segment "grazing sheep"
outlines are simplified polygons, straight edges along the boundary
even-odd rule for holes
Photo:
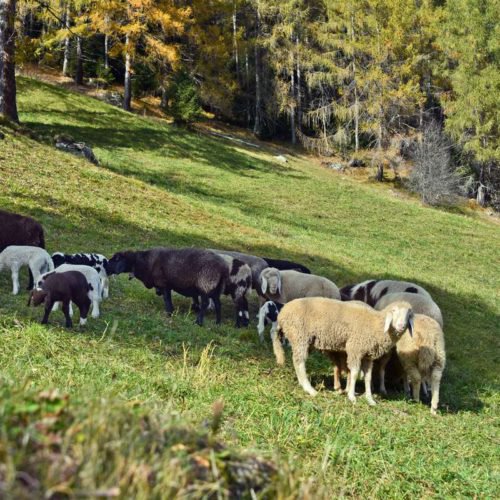
[[[259,335],[260,341],[263,342],[264,340],[264,333],[266,323],[271,323],[271,335],[272,339],[275,334],[277,327],[277,321],[278,315],[282,308],[283,304],[276,302],[271,301],[267,301],[259,310],[258,319],[258,323],[257,327]]]
[[[340,299],[340,294],[339,290],[335,284],[326,278],[319,276],[303,273],[291,270],[280,271],[275,268],[267,268],[262,271],[260,276],[262,293],[267,299],[284,304],[297,298],[310,297],[323,297],[335,299]]]
[[[37,287],[41,287],[45,279],[50,275],[54,273],[61,273],[71,271],[77,271],[84,275],[90,287],[88,294],[88,296],[92,304],[92,318],[98,318],[100,314],[100,304],[102,296],[101,287],[101,280],[97,271],[92,267],[84,265],[62,264],[56,268],[51,273],[47,273],[39,277],[36,283]],[[60,301],[55,301],[54,310],[57,310]],[[70,314],[72,314],[72,309],[70,303]]]
[[[44,230],[41,224],[32,218],[2,210],[0,210],[0,252],[10,245],[27,246],[32,246],[45,248]],[[33,277],[30,270],[29,275],[29,284],[27,288],[29,290],[33,288]]]
[[[216,313],[216,323],[219,324],[221,320],[221,311],[220,296],[226,285],[228,278],[228,268],[224,259],[208,250],[192,248],[157,248],[147,251],[135,251],[118,252],[109,260],[107,268],[108,275],[129,272],[131,277],[136,277],[148,288],[156,288],[162,290],[166,311],[170,315],[173,311],[173,307],[171,294],[172,290],[190,298],[201,297],[201,305],[197,318],[197,322],[201,327],[209,299],[213,299]]]
[[[428,393],[425,387],[426,382],[430,382],[432,395],[431,402],[431,413],[436,414],[439,401],[439,393],[441,377],[445,367],[446,359],[444,335],[441,325],[432,318],[422,314],[415,314],[414,321],[413,336],[411,337],[405,333],[396,345],[397,357],[402,366],[406,389],[408,379],[412,386],[412,394],[415,401],[420,401],[420,389],[423,381],[424,393]],[[385,366],[392,355],[388,354],[380,359],[380,382],[382,387],[385,375]]]
[[[269,267],[266,261],[262,258],[255,256],[239,252],[234,251],[218,250],[210,250],[219,255],[228,255],[232,257],[240,260],[250,266],[252,274],[252,287],[258,295],[262,297],[260,286],[260,274],[265,268]]]
[[[251,289],[251,270],[249,266],[240,260],[224,254],[220,254],[220,257],[224,259],[228,267],[228,279],[224,288],[223,295],[231,295],[236,311],[236,327],[238,328],[242,326],[247,327],[249,323],[249,308],[246,296],[247,292]],[[192,310],[199,311],[199,297],[194,297],[192,304]],[[210,299],[209,309],[213,309],[213,301]]]
[[[59,252],[52,253],[52,259],[56,268],[63,264],[84,265],[95,268],[99,275],[100,275],[101,283],[102,298],[109,298],[109,279],[107,275],[106,268],[108,260],[104,255],[96,253],[88,253],[66,254]]]
[[[422,314],[432,318],[438,322],[441,327],[443,327],[443,319],[441,311],[437,304],[429,297],[427,295],[404,292],[392,293],[385,295],[377,301],[374,307],[377,310],[382,310],[389,304],[400,301],[405,301],[410,303],[415,314]]]
[[[50,255],[42,248],[31,246],[22,246],[12,245],[5,248],[0,254],[0,271],[5,267],[9,267],[11,271],[13,287],[13,294],[17,295],[19,291],[19,269],[24,265],[28,266],[31,274],[35,280],[43,273],[54,270],[54,267]]]
[[[45,301],[45,312],[41,324],[47,324],[50,313],[53,309],[54,304],[58,302],[62,302],[62,308],[66,321],[66,327],[72,328],[72,321],[70,313],[70,306],[71,302],[75,303],[79,309],[80,313],[80,325],[85,325],[91,302],[88,295],[92,288],[87,279],[81,272],[75,271],[62,272],[47,274],[40,286],[31,291],[28,305],[38,306]]]
[[[311,271],[305,266],[301,264],[286,260],[277,259],[273,259],[265,257],[263,259],[267,262],[268,266],[276,268],[280,270],[293,270],[308,274],[311,274]]]
[[[359,304],[318,297],[293,300],[285,305],[278,316],[278,334],[286,337],[291,344],[293,355],[293,361],[299,383],[307,393],[313,396],[318,394],[311,385],[307,376],[305,365],[310,346],[329,353],[344,352],[347,357],[347,366],[350,371],[348,386],[348,398],[355,403],[355,384],[361,368],[365,373],[365,395],[370,405],[375,405],[371,390],[371,382],[373,361],[388,353],[408,328],[412,336],[413,324],[413,311],[408,303],[401,302],[392,304],[382,311],[376,311]],[[273,348],[278,364],[284,364],[284,351],[277,334],[273,336]]]
[[[426,290],[420,286],[410,282],[394,280],[368,280],[358,284],[345,286],[340,290],[341,296],[343,301],[358,300],[364,302],[373,307],[384,295],[391,293],[396,293],[403,292],[423,295],[432,298]]]

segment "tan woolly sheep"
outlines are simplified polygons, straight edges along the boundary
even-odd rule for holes
[[[270,267],[263,270],[260,275],[260,282],[262,293],[270,300],[284,304],[298,298],[311,297],[322,297],[340,300],[340,293],[338,287],[331,281],[326,278],[317,275],[307,274],[291,270],[281,271],[275,268]]]
[[[413,323],[413,312],[410,305],[404,302],[392,304],[383,311],[376,311],[360,304],[316,297],[293,300],[285,305],[278,316],[278,331],[273,337],[273,348],[278,364],[284,364],[284,351],[277,334],[285,335],[292,347],[294,367],[300,384],[307,393],[313,396],[317,393],[311,385],[307,376],[305,364],[310,346],[328,353],[345,352],[347,356],[347,366],[350,370],[348,398],[355,403],[355,383],[361,368],[365,374],[365,395],[370,405],[375,405],[371,390],[371,381],[373,361],[388,353],[407,329],[412,333]]]
[[[420,401],[420,388],[422,382],[430,381],[432,395],[431,402],[431,413],[436,414],[439,401],[440,382],[446,361],[445,344],[443,330],[437,321],[425,315],[415,313],[413,333],[412,337],[405,333],[396,346],[396,352],[404,371],[412,386],[413,400]],[[391,356],[387,355],[381,360],[380,375],[383,381],[385,365]]]

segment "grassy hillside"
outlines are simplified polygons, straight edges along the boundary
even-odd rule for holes
[[[178,311],[171,319],[164,315],[161,298],[123,275],[111,281],[110,300],[103,302],[101,319],[89,321],[85,329],[64,330],[61,312],[52,315],[48,329],[38,324],[43,311],[25,308],[26,294],[11,297],[9,274],[0,274],[0,373],[4,394],[0,402],[0,418],[11,415],[21,395],[54,388],[70,395],[69,405],[75,423],[101,418],[100,445],[105,449],[128,449],[119,467],[106,474],[93,458],[95,428],[80,439],[80,468],[64,478],[67,493],[117,488],[121,496],[167,494],[144,481],[138,485],[123,478],[145,464],[169,462],[125,446],[137,425],[107,431],[108,422],[134,408],[152,420],[181,422],[200,426],[210,415],[213,402],[222,398],[226,404],[218,437],[235,447],[254,450],[295,470],[292,476],[303,481],[280,486],[283,497],[311,490],[318,496],[430,497],[499,497],[499,448],[498,419],[499,385],[498,356],[500,227],[478,218],[426,208],[416,201],[400,199],[387,190],[353,182],[292,153],[289,164],[276,162],[269,147],[254,148],[177,128],[163,122],[131,115],[86,97],[33,80],[20,79],[19,95],[21,121],[36,133],[37,141],[10,131],[0,145],[0,206],[38,218],[44,226],[49,251],[98,251],[108,255],[123,249],[140,249],[158,245],[188,245],[239,249],[260,255],[294,259],[341,285],[365,279],[390,277],[415,281],[428,289],[442,308],[445,317],[448,363],[442,385],[440,416],[432,418],[428,407],[407,401],[402,394],[393,394],[373,409],[361,397],[355,406],[332,392],[331,366],[319,353],[311,356],[308,366],[315,387],[325,387],[314,400],[298,387],[289,354],[285,369],[276,367],[269,342],[260,346],[254,324],[247,330],[234,329],[231,303],[225,301],[223,325],[216,327],[210,315],[204,328],[196,327],[186,299],[173,296]],[[56,133],[65,133],[91,144],[102,165],[97,167],[56,150],[48,143]],[[25,449],[8,449],[10,434],[3,424],[0,454],[12,479],[15,469],[27,460]],[[43,488],[55,488],[62,479],[44,471]],[[67,447],[79,436],[68,433]]]

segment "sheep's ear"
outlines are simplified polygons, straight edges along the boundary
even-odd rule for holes
[[[261,285],[262,293],[265,294],[267,289],[267,279],[263,276],[261,276]]]
[[[384,333],[389,333],[390,328],[392,323],[393,315],[392,311],[391,311],[387,313],[385,318]]]
[[[410,315],[408,323],[408,328],[410,336],[413,337],[414,327],[414,318],[413,314],[411,315]]]
[[[281,274],[278,270],[278,294],[281,295],[282,284],[281,275]]]

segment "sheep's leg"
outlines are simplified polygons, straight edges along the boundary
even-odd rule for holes
[[[221,307],[220,296],[215,296],[210,300],[212,300],[214,305],[216,318],[216,324],[220,324],[221,322]],[[208,303],[207,306],[208,308]]]
[[[413,367],[408,370],[408,376],[410,380],[412,386],[412,390],[413,398],[416,402],[420,401],[421,377],[419,372],[416,367]]]
[[[280,365],[284,365],[285,361],[285,356],[283,347],[279,339],[279,337],[277,329],[275,331],[271,331],[271,338],[273,347],[273,351],[275,355],[277,364]]]
[[[373,398],[372,391],[372,378],[373,364],[373,360],[369,359],[368,360],[364,360],[362,364],[363,366],[365,386],[365,396],[370,406],[374,406],[377,404]]]
[[[109,279],[106,275],[106,277],[103,277],[101,281],[102,293],[102,298],[107,299],[109,296]]]
[[[260,342],[262,343],[264,342],[265,322],[265,315],[266,311],[262,308],[259,308],[259,312],[257,316],[258,320],[257,328]],[[271,339],[272,337],[272,331],[271,333]],[[273,325],[274,327],[274,322]]]
[[[43,324],[47,324],[49,315],[53,308],[53,301],[47,296],[45,300],[45,310],[44,315],[41,322]]]
[[[303,353],[298,354],[294,353],[293,360],[294,366],[299,383],[302,387],[309,395],[314,396],[318,393],[311,385],[307,375],[306,368],[306,363],[307,356],[303,356]]]
[[[349,384],[348,389],[348,398],[352,403],[356,403],[355,391],[355,387],[358,376],[360,369],[360,362],[357,360],[353,360],[348,357],[347,361],[347,365],[350,371],[348,379]]]
[[[91,305],[90,301],[87,297],[87,301],[79,305],[78,305],[80,313],[80,317],[79,324],[82,326],[86,324],[87,320],[88,313]]]
[[[29,290],[33,289],[34,285],[34,279],[32,271],[28,267],[29,278],[28,283],[27,290]]]
[[[69,305],[69,313],[72,318],[73,316],[73,310],[72,303],[70,300]]]
[[[403,377],[404,392],[406,396],[410,397],[411,395],[410,385],[409,384],[408,377],[405,372],[404,376]]]
[[[99,310],[100,303],[99,296],[100,294],[96,291],[94,291],[92,297],[91,302],[92,300],[92,312],[91,314],[92,318],[98,318],[100,315],[100,308]]]
[[[171,290],[167,288],[163,288],[163,296],[165,308],[167,314],[170,315],[173,313],[173,305],[172,301]]]
[[[384,395],[387,395],[387,392],[385,384],[385,370],[388,363],[392,354],[389,353],[380,358],[379,363],[380,363],[379,368],[379,392]]]
[[[442,369],[433,369],[431,376],[431,389],[432,393],[431,406],[431,414],[436,415],[439,401],[440,384],[442,376]]]
[[[11,269],[11,270],[13,289],[12,293],[16,296],[19,292],[19,266],[15,264],[14,264]]]
[[[195,312],[199,312],[200,309],[199,298],[198,296],[193,296],[192,298],[191,311]]]
[[[204,315],[206,310],[207,309],[209,300],[207,295],[202,295],[201,298],[201,305],[199,313],[198,312],[196,323],[200,326],[204,325],[203,324]]]
[[[342,387],[341,380],[342,368],[341,355],[335,352],[327,353],[329,357],[333,364],[334,391],[339,392],[337,393],[342,393]]]
[[[71,317],[69,313],[69,309],[70,303],[69,305],[69,300],[65,300],[67,301],[63,301],[62,306],[62,310],[65,316],[66,321],[65,325],[67,328],[71,328],[73,326]]]

